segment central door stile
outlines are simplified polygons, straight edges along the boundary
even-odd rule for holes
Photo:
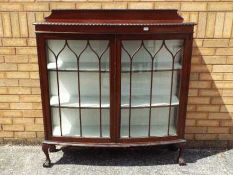
[[[110,41],[110,132],[111,142],[116,142],[117,140],[117,107],[116,109],[117,96],[119,96],[117,90],[117,82],[118,82],[116,77],[117,71],[116,64],[117,66],[117,58],[116,41],[116,35],[112,35]]]

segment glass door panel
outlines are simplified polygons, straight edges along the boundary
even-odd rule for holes
[[[121,129],[120,136],[123,138],[136,137],[167,136],[176,135],[176,124],[178,119],[179,93],[179,78],[182,67],[182,56],[183,40],[123,40],[121,44]]]
[[[110,92],[109,61],[110,55],[109,40],[47,40],[46,46],[47,56],[47,66],[49,78],[49,87],[52,124],[52,132],[53,136],[63,136],[86,137],[95,137],[99,138],[106,137],[110,138]]]

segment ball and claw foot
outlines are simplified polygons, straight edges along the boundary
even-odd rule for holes
[[[183,157],[179,157],[178,160],[179,165],[181,166],[185,166],[186,164],[186,162]]]
[[[48,159],[47,158],[43,164],[43,167],[47,168],[51,167],[51,161]]]

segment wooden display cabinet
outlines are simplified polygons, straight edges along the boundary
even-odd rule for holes
[[[183,18],[178,15],[176,10],[52,10],[51,15],[42,22],[35,23],[39,62],[40,80],[44,121],[45,139],[42,148],[46,156],[45,167],[49,167],[51,163],[49,156],[49,152],[57,151],[56,145],[98,147],[121,147],[163,145],[177,145],[179,149],[178,162],[181,166],[185,164],[182,155],[185,142],[184,135],[186,110],[188,94],[190,67],[192,49],[193,29],[194,23],[184,23]]]

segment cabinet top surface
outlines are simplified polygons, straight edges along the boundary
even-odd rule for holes
[[[119,25],[124,25],[128,26],[133,25],[195,25],[195,23],[189,22],[183,22],[183,18],[177,13],[177,10],[173,9],[148,10],[116,10],[110,9],[112,10],[53,10],[50,16],[46,17],[44,22],[37,22],[33,24],[38,25],[94,25],[92,26],[99,25],[107,25],[109,26],[114,25],[118,26]]]

